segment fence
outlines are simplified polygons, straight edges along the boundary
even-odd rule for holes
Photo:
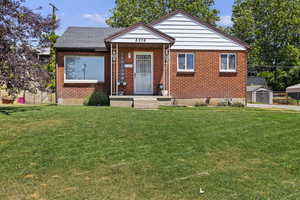
[[[284,92],[273,92],[273,102],[274,104],[278,104],[295,105],[300,105],[300,104],[299,100],[293,98],[288,95],[288,93]]]
[[[24,94],[25,99],[25,103],[28,104],[55,104],[56,102],[56,98],[55,93],[45,92],[39,92],[35,93],[25,92],[25,96]]]

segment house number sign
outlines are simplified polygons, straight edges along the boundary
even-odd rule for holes
[[[137,43],[145,43],[146,42],[146,38],[137,38],[135,39]]]

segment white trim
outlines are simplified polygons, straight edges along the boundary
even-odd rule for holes
[[[153,54],[154,56],[153,52],[136,51],[134,51],[134,69],[133,71],[134,75],[133,73],[134,85],[134,94],[153,94],[153,76],[154,70],[153,72],[154,67],[153,67],[154,65],[153,60],[154,62]],[[150,55],[151,57],[151,91],[147,93],[143,92],[142,93],[138,92],[136,92],[136,75],[135,77],[136,71],[136,55]]]
[[[65,55],[64,58],[64,83],[104,83],[105,81],[105,56],[93,56],[95,55],[91,56],[85,55],[80,56],[82,55]],[[67,80],[66,77],[66,57],[103,57],[103,80]]]
[[[113,70],[112,72],[113,68],[113,60],[112,56],[113,52],[113,48],[112,50],[113,46],[111,42],[110,47],[110,89],[111,87],[110,91],[111,97],[113,93],[112,89],[113,91],[113,84],[112,80],[113,76],[112,78],[113,74]]]
[[[177,55],[177,72],[195,72],[195,53],[193,52],[177,52],[176,57]],[[179,69],[179,54],[185,54],[185,69]],[[187,57],[186,55],[188,54],[192,54],[193,56],[193,69],[187,69]]]
[[[161,43],[168,44],[170,43],[170,41],[160,35],[149,28],[145,26],[141,25],[139,25],[133,29],[125,32],[112,39],[111,42],[118,43],[152,43],[157,44],[155,43],[163,44]]]
[[[116,56],[115,60],[116,58],[115,64],[116,71],[115,69],[115,71],[116,75],[115,73],[116,77],[115,82],[116,86],[114,87],[116,87],[116,91],[114,92],[116,92],[116,96],[118,96],[118,81],[119,73],[118,75],[119,71],[118,73],[119,65],[119,47],[117,42],[116,47]]]
[[[237,57],[236,53],[220,53],[219,56],[219,71],[221,72],[228,73],[226,72],[231,73],[237,72]],[[229,57],[230,55],[234,55],[235,57],[235,68],[234,70],[230,69],[229,68]],[[227,69],[222,69],[222,55],[226,55],[227,57]]]
[[[168,49],[168,61],[169,75],[169,88],[168,91],[170,97],[171,95],[171,53],[170,48],[171,48],[169,44]]]
[[[92,80],[64,80],[64,83],[104,83],[104,81]]]

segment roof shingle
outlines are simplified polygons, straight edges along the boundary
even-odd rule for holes
[[[100,49],[107,50],[105,44],[104,39],[113,34],[122,30],[122,28],[100,27],[68,27],[66,31],[64,33],[57,41],[55,45],[56,48],[70,48],[91,49]]]

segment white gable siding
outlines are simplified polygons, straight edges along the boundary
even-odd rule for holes
[[[224,36],[214,31],[192,19],[180,13],[177,14],[157,24],[153,27],[168,35],[176,39],[174,44],[170,49],[197,50],[246,50],[246,48]]]
[[[159,36],[158,34],[154,33],[146,28],[141,26],[138,27],[132,30],[113,39],[112,40],[111,42],[126,43],[165,43],[169,43],[169,41]],[[137,39],[142,39],[138,42],[137,41]]]

